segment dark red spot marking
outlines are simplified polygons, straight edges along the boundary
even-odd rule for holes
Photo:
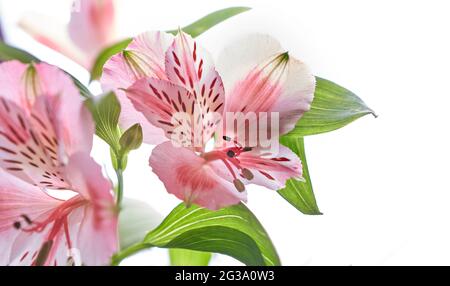
[[[174,72],[175,72],[177,76],[183,84],[186,84],[186,80],[184,78],[180,73],[180,71],[176,68],[174,68]]]
[[[42,120],[37,116],[33,113],[31,116],[33,117],[33,120],[34,118],[43,129],[46,129],[46,127]]]
[[[9,106],[4,98],[1,98],[2,103],[5,109],[9,114],[10,110]]]
[[[7,168],[7,170],[12,171],[23,171],[23,169],[21,168],[16,168],[18,167],[14,168]]]
[[[5,159],[4,161],[3,159],[4,162],[14,164],[22,164],[22,162],[14,160]]]
[[[197,71],[198,75],[197,73],[199,79],[201,79],[203,71],[203,58],[200,62],[198,69],[198,73]]]
[[[173,127],[175,126],[171,123],[166,121],[159,120],[158,122],[162,124],[167,125]]]
[[[158,91],[153,85],[149,83],[149,86],[152,90],[155,95],[160,99],[162,99],[162,97],[160,93]]]
[[[215,78],[214,79],[211,84],[210,87],[210,89],[213,89],[218,79],[217,77]]]
[[[273,158],[270,160],[274,161],[281,162],[286,162],[291,161],[287,158],[283,157],[279,158]]]
[[[29,252],[28,251],[24,253],[24,255],[20,258],[20,262],[24,262],[22,261],[28,256]]]
[[[259,170],[260,173],[270,180],[275,180],[271,175],[263,171]]]
[[[14,151],[7,148],[3,147],[0,146],[0,150],[1,150],[8,153],[16,155],[18,154]]]
[[[195,41],[194,43],[193,57],[194,63],[197,59],[197,45]]]
[[[181,66],[180,61],[175,52],[173,50],[172,53],[174,60],[176,64],[176,65]]]
[[[15,145],[17,145],[17,142],[11,137],[7,134],[1,131],[0,130],[0,135],[4,136],[9,142]]]
[[[214,112],[217,112],[223,105],[223,103],[220,104],[220,105],[215,108]]]

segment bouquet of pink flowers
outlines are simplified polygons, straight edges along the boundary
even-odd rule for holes
[[[63,265],[119,265],[122,260],[142,250],[154,247],[171,249],[172,261],[188,252],[207,266],[211,253],[227,254],[247,265],[281,265],[280,259],[268,235],[259,221],[246,206],[248,186],[255,184],[276,192],[301,212],[308,215],[320,215],[314,195],[305,155],[304,136],[336,130],[365,115],[374,113],[354,94],[330,81],[314,76],[306,64],[290,53],[273,37],[262,34],[248,35],[224,48],[219,57],[213,58],[196,37],[218,23],[250,9],[237,7],[217,11],[184,28],[171,31],[149,31],[128,39],[117,38],[115,31],[115,1],[82,0],[75,2],[70,23],[54,33],[37,16],[23,19],[20,26],[37,40],[77,62],[91,72],[91,81],[100,81],[104,94],[93,94],[88,87],[62,69],[42,62],[30,53],[0,42],[0,196],[0,265],[58,266]],[[154,172],[168,191],[182,202],[154,229],[141,236],[134,231],[121,231],[130,222],[119,218],[122,209],[138,207],[124,199],[124,177],[129,154],[143,143],[155,146],[148,158],[149,166],[142,166],[143,172]],[[105,177],[101,167],[91,156],[94,135],[104,140],[111,149],[111,162],[117,176],[115,184]],[[145,210],[136,219],[150,220]]]

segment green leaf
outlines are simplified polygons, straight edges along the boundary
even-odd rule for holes
[[[140,147],[143,141],[143,133],[142,128],[140,124],[135,124],[126,131],[124,133],[121,137],[119,141],[121,148],[121,152],[123,153],[127,153]]]
[[[212,13],[181,29],[186,33],[189,34],[193,37],[197,37],[214,26],[234,16],[252,9],[247,7],[232,7],[220,10],[219,10]],[[174,35],[178,33],[178,29],[176,30],[172,30],[167,32],[174,34]]]
[[[0,41],[0,61],[18,60],[23,63],[28,64],[35,62],[37,63],[42,62],[38,58],[25,51],[11,46],[4,43]],[[71,77],[74,83],[79,90],[81,95],[87,98],[93,97],[92,93],[90,92],[88,88],[84,85],[77,79],[67,72],[63,70],[65,73]]]
[[[40,62],[40,60],[26,51],[16,48],[6,44],[5,43],[0,41],[0,61],[18,60],[22,62],[23,63]]]
[[[299,137],[329,132],[343,127],[357,119],[366,115],[371,114],[376,117],[374,111],[369,108],[360,98],[350,91],[328,80],[316,77],[317,83],[315,97],[310,111],[306,112],[304,116],[299,121],[294,129],[286,136]]]
[[[105,63],[113,56],[118,53],[122,51],[130,44],[132,40],[131,38],[127,38],[127,39],[121,41],[103,50],[98,56],[91,70],[91,81],[99,79],[101,77]]]
[[[304,139],[301,137],[297,138],[289,137],[282,137],[280,140],[282,144],[291,149],[294,153],[298,155],[302,162],[303,168],[303,176],[305,180],[304,182],[298,181],[294,179],[290,179],[286,184],[286,187],[278,192],[282,197],[301,212],[308,215],[320,215],[322,214],[319,209],[314,194],[312,184],[308,168],[304,145]]]
[[[91,112],[96,125],[96,134],[107,143],[108,143],[114,152],[118,154],[120,147],[119,141],[120,139],[120,131],[118,127],[118,123],[119,117],[121,111],[121,107],[119,102],[116,96],[112,91],[98,98],[94,98],[86,100],[87,105]]]
[[[187,26],[181,29],[185,32],[189,34],[194,38],[198,36],[214,26],[238,14],[242,13],[251,9],[247,7],[231,7],[225,9],[214,12]],[[119,53],[125,49],[131,43],[132,39],[127,38],[103,50],[98,56],[91,70],[91,81],[99,79],[101,77],[105,63],[113,56]],[[168,33],[177,34],[179,29],[168,31]]]
[[[181,249],[170,249],[169,252],[171,264],[173,266],[208,266],[210,261],[212,257],[212,254],[208,252],[204,252],[196,251]]]
[[[185,249],[191,250],[225,254],[230,256],[238,260],[247,265],[280,265],[280,261],[275,249],[269,237],[258,220],[245,205],[241,204],[217,211],[212,211],[195,206],[187,208],[184,204],[181,204],[168,215],[161,225],[147,235],[143,242],[135,245],[116,255],[113,260],[113,264],[117,265],[120,261],[136,252],[144,249],[153,247]]]

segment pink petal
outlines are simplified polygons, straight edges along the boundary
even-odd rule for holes
[[[147,78],[138,81],[131,87],[127,91],[127,95],[133,104],[135,108],[143,114],[151,124],[164,130],[167,137],[180,146],[189,147],[197,147],[202,149],[215,131],[217,123],[221,120],[220,116],[213,117],[214,113],[208,114],[198,102],[193,95],[184,88],[167,81],[151,78]]]
[[[9,172],[29,182],[43,187],[57,189],[67,189],[68,187],[64,177],[59,173],[59,167],[67,162],[67,158],[72,154],[80,151],[91,152],[94,128],[90,113],[83,104],[81,97],[71,80],[67,75],[55,67],[44,64],[39,64],[28,66],[14,62],[8,62],[0,65],[0,78],[5,84],[5,97],[0,96],[0,156],[0,166]],[[13,68],[8,72],[9,67]]]
[[[309,110],[313,97],[315,86],[315,79],[306,65],[285,53],[277,41],[268,36],[256,35],[251,35],[237,42],[225,49],[219,59],[218,69],[224,80],[225,87],[227,91],[226,112],[241,112],[245,113],[252,112],[278,112],[280,119],[280,135],[288,132],[294,128],[295,124],[305,112]]]
[[[40,116],[32,112],[31,115],[11,101],[0,97],[0,167],[7,172],[19,178],[32,184],[55,189],[61,188],[65,189],[68,187],[66,182],[59,172],[58,151],[56,138],[54,134],[54,129],[47,116]],[[40,97],[38,102],[41,102],[44,97]]]
[[[188,204],[192,203],[212,210],[216,210],[227,206],[234,205],[246,200],[246,192],[241,193],[236,190],[235,186],[216,170],[217,167],[198,156],[191,150],[184,148],[175,148],[169,141],[158,146],[154,149],[150,158],[150,165],[155,173],[165,185],[168,192],[174,195]]]
[[[79,12],[75,8],[72,14],[68,29],[69,29],[69,34],[74,43],[87,55],[90,60],[95,59],[95,58],[101,50],[114,42],[115,38],[115,8],[113,0],[79,0]]]
[[[33,221],[48,217],[51,211],[63,203],[63,202],[48,195],[40,189],[0,170],[0,245],[2,245],[2,250],[0,254],[0,265],[13,265],[26,264],[31,265],[31,259],[34,252],[38,251],[43,239],[44,234],[32,235],[26,235],[27,238],[31,236],[31,240],[25,239],[22,232],[14,227],[14,223],[20,223],[21,227],[27,227],[28,225],[24,217]]]
[[[302,165],[300,160],[297,155],[288,148],[281,145],[279,147],[279,152],[276,154],[272,152],[267,152],[260,149],[255,149],[250,152],[246,152],[241,154],[238,159],[242,168],[246,168],[250,170],[254,176],[254,178],[247,182],[267,187],[268,189],[279,190],[284,188],[288,179],[302,179]]]
[[[165,52],[172,42],[173,36],[163,32],[148,32],[142,34],[135,38],[125,51],[114,56],[105,64],[101,80],[104,91],[115,91],[121,104],[122,110],[120,118],[120,125],[122,129],[127,129],[136,123],[140,123],[143,129],[144,137],[144,142],[151,144],[159,144],[165,140],[163,132],[159,129],[148,123],[144,116],[135,110],[132,104],[121,89],[127,89],[138,80],[145,77],[153,77],[161,79],[166,79],[164,62]]]
[[[19,25],[22,29],[37,41],[46,46],[64,55],[86,68],[90,68],[91,64],[90,60],[87,55],[75,46],[69,36],[66,25],[46,16],[34,13],[29,13],[20,20]]]
[[[221,77],[215,70],[214,64],[209,53],[200,46],[186,33],[180,31],[173,43],[166,52],[166,72],[170,81],[184,87],[192,93],[203,108],[208,109],[212,112],[223,113],[225,93]]]
[[[61,201],[51,197],[40,189],[15,177],[10,175],[4,171],[0,169],[0,232],[13,229],[13,224],[15,221],[20,219],[21,215],[26,215],[32,220],[47,213],[59,205]]]
[[[51,114],[52,118],[49,123],[53,124],[55,128],[55,132],[58,140],[64,142],[64,150],[68,155],[80,151],[90,151],[92,144],[92,137],[94,133],[94,128],[92,120],[87,110],[84,106],[82,98],[70,77],[65,73],[56,67],[43,63],[31,65],[27,65],[16,62],[8,62],[0,64],[0,84],[2,84],[2,92],[0,96],[13,101],[26,112],[30,112],[33,108],[39,117]],[[39,107],[33,107],[38,97],[45,96],[49,99],[45,99],[44,110],[38,111]],[[45,126],[44,129],[48,129],[52,126]]]
[[[135,81],[145,77],[153,77],[161,79],[167,79],[165,72],[165,53],[173,40],[173,35],[162,32],[146,32],[136,37],[125,50],[109,59],[104,66],[101,82],[104,90],[116,90],[127,88],[132,85]]]
[[[69,163],[65,170],[66,176],[71,183],[73,190],[76,191],[89,201],[88,205],[84,207],[83,217],[77,239],[77,245],[81,252],[83,263],[87,265],[105,265],[109,262],[111,257],[118,249],[118,236],[117,229],[118,219],[113,196],[111,183],[103,177],[101,167],[90,157],[88,153],[78,153],[69,158]]]

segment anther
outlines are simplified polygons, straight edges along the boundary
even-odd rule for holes
[[[254,177],[253,173],[248,169],[244,168],[242,171],[242,173],[243,177],[247,179],[248,180],[252,180]]]
[[[245,185],[238,179],[236,179],[233,181],[234,185],[238,191],[242,193],[243,192],[245,191]]]
[[[242,151],[244,152],[248,152],[253,150],[253,148],[251,147],[244,147]]]
[[[33,223],[31,219],[26,215],[21,215],[21,216],[29,226],[30,225]]]
[[[232,139],[231,138],[227,136],[223,136],[223,140],[228,141],[226,142],[230,142]]]
[[[13,223],[14,228],[17,229],[17,230],[21,228],[21,223],[18,221],[17,221]]]
[[[44,266],[45,263],[48,257],[50,252],[53,245],[53,241],[51,240],[49,240],[44,243],[43,244],[40,250],[34,263],[37,266]]]
[[[237,155],[236,154],[234,151],[230,150],[228,152],[227,150],[227,155],[229,158],[233,158]]]
[[[69,256],[67,260],[67,261],[66,265],[69,266],[75,266],[75,261],[73,257],[71,256]]]

